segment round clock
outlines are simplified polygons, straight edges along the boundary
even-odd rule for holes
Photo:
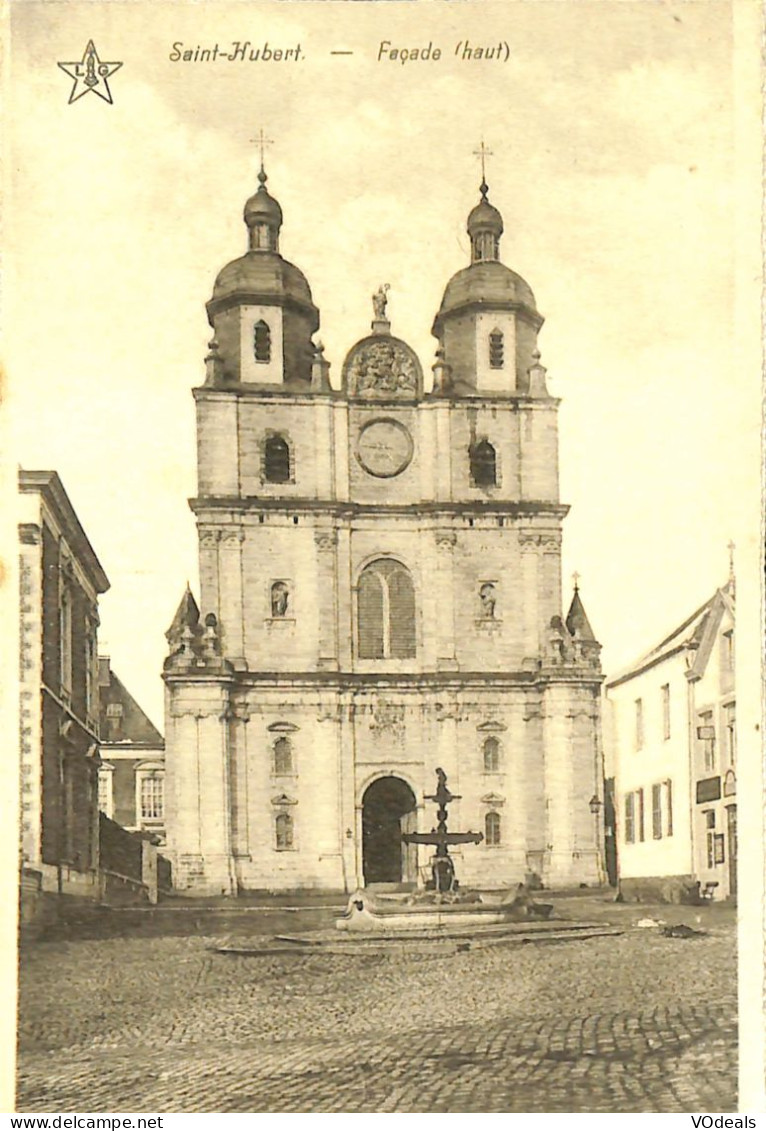
[[[357,456],[362,466],[368,473],[377,477],[392,477],[401,473],[410,463],[413,452],[413,443],[410,433],[404,425],[393,419],[377,419],[365,425],[360,431],[357,444]]]

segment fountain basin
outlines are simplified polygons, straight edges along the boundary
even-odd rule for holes
[[[434,932],[486,927],[549,917],[550,909],[547,905],[542,914],[535,914],[534,905],[502,904],[489,905],[457,903],[403,906],[391,903],[387,906],[372,900],[362,891],[358,891],[350,898],[346,913],[335,921],[335,928],[342,931],[374,933],[378,934],[425,931]]]

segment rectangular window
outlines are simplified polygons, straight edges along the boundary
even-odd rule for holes
[[[661,839],[663,835],[662,804],[662,784],[654,784],[652,787],[652,833],[653,839]]]
[[[637,812],[638,838],[642,843],[645,839],[645,806],[644,789],[641,788],[636,791],[637,795]]]
[[[672,793],[672,781],[669,779],[664,782],[665,794],[666,833],[668,837],[673,836],[673,816]]]
[[[142,778],[140,786],[140,807],[142,820],[162,820],[164,815],[164,782],[162,776],[148,775]]]
[[[643,700],[640,698],[635,700],[635,744],[637,750],[643,748],[644,738]]]
[[[670,688],[669,684],[664,684],[661,689],[662,699],[663,731],[663,736],[664,740],[670,739],[671,735],[670,693]]]
[[[112,771],[109,769],[101,769],[98,775],[98,809],[108,817],[112,817]]]
[[[68,692],[72,691],[72,601],[70,592],[65,587],[62,591],[59,613],[60,637],[60,676],[62,689]]]
[[[625,843],[630,844],[635,843],[635,794],[631,792],[625,795]]]
[[[716,766],[715,737],[715,729],[712,711],[705,711],[698,715],[697,737],[702,749],[702,758],[705,772],[714,773]]]
[[[736,707],[733,703],[728,705],[724,708],[725,714],[726,742],[726,752],[729,767],[734,768],[736,764]]]

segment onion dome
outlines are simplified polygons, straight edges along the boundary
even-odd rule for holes
[[[476,263],[456,273],[447,284],[438,314],[435,319],[432,331],[435,336],[440,337],[442,330],[442,319],[461,310],[487,308],[525,311],[533,323],[539,328],[543,321],[542,316],[537,313],[534,293],[522,277],[498,261]]]
[[[256,193],[247,200],[244,209],[244,220],[251,234],[251,250],[277,250],[277,243],[278,233],[283,221],[283,216],[281,208],[277,200],[271,196],[266,187],[267,176],[262,166],[258,176],[259,187]],[[263,226],[266,230],[264,234],[274,236],[264,247],[253,240],[253,236],[262,234],[257,230]]]
[[[467,230],[471,239],[472,251],[472,261],[497,260],[499,253],[499,241],[504,229],[501,213],[487,200],[488,186],[484,180],[480,187],[482,200],[470,212],[467,223]]]
[[[319,327],[319,313],[314,305],[308,281],[301,270],[283,258],[279,253],[278,238],[283,219],[282,208],[266,187],[267,177],[262,167],[258,176],[259,188],[246,202],[243,215],[249,234],[249,249],[246,254],[228,263],[219,273],[215,281],[212,298],[207,305],[208,316],[212,326],[214,316],[232,306],[263,303],[293,308],[309,318],[312,333]]]
[[[471,265],[455,273],[447,285],[439,311],[433,324],[432,333],[437,337],[442,338],[445,317],[461,312],[475,311],[484,307],[499,310],[517,310],[538,329],[544,321],[537,311],[534,293],[523,278],[499,261],[499,241],[504,229],[501,213],[487,199],[488,187],[485,181],[480,185],[481,201],[472,209],[467,222],[467,230],[471,240]]]

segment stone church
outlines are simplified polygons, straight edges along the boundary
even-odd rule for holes
[[[576,589],[566,618],[561,605],[561,536],[567,509],[558,499],[557,400],[549,394],[536,340],[543,321],[528,283],[499,260],[503,221],[484,184],[467,222],[471,260],[449,280],[431,330],[438,343],[430,388],[416,353],[390,331],[385,285],[374,295],[371,331],[349,349],[335,385],[318,341],[319,313],[304,274],[279,253],[282,211],[261,168],[258,189],[244,207],[248,250],[219,271],[206,312],[213,330],[204,385],[196,389],[199,491],[191,503],[199,534],[200,603],[187,589],[168,633],[169,655],[165,665],[167,834],[176,887],[190,894],[423,885],[433,849],[402,843],[401,832],[432,830],[437,766],[446,772],[451,792],[450,829],[483,833],[483,841],[452,853],[461,887],[506,888],[525,880],[556,888],[601,883],[600,651]]]

